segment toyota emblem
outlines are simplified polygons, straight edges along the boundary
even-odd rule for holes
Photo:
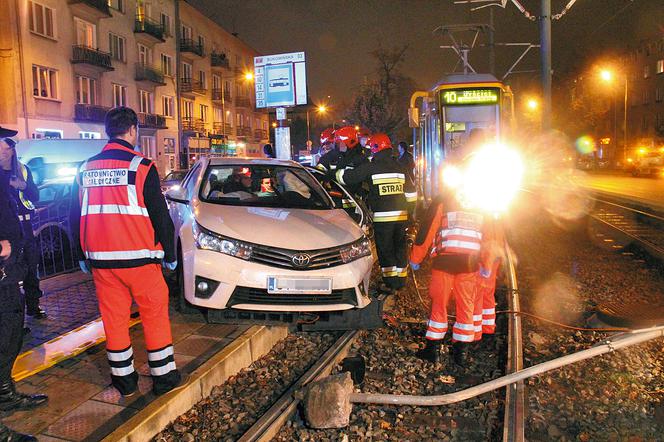
[[[311,258],[310,255],[303,253],[299,253],[292,256],[291,260],[295,268],[303,268],[307,267],[310,263]]]

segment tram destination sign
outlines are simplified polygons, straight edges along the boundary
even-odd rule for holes
[[[453,89],[443,90],[441,93],[442,101],[443,105],[448,106],[478,105],[493,104],[499,103],[500,88],[461,88],[459,89]]]

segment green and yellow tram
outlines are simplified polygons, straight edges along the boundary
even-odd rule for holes
[[[513,125],[514,115],[514,104],[511,88],[489,74],[452,74],[444,77],[432,90],[415,92],[411,98],[409,115],[410,125],[413,129],[413,141],[418,191],[423,197],[423,203],[427,204],[439,192],[441,181],[441,172],[446,160],[452,153],[466,142],[474,129],[481,129],[494,140],[500,142],[508,138]]]

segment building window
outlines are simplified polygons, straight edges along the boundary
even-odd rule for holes
[[[199,35],[198,38],[198,43],[202,51],[205,47],[205,38],[203,36]]]
[[[643,78],[647,78],[646,79],[650,77],[650,64],[649,66],[648,64],[644,66],[643,73]]]
[[[200,69],[198,79],[200,83],[202,88],[206,89],[207,87],[206,79],[206,75],[205,71],[201,70]]]
[[[175,138],[164,138],[163,143],[164,149],[164,153],[167,154],[174,154],[175,152]]]
[[[173,118],[174,116],[174,98],[171,96],[162,96],[163,116]]]
[[[239,113],[237,114],[236,115],[237,126],[239,127],[243,127],[244,125],[243,118],[243,114]]]
[[[59,129],[37,128],[33,134],[32,133],[32,138],[37,139],[63,139],[63,131]]]
[[[221,88],[221,77],[217,75],[213,75],[212,78],[212,89],[216,90],[220,90]]]
[[[45,67],[33,65],[32,67],[33,85],[33,96],[42,98],[57,99],[59,98],[58,91],[58,72],[53,69]]]
[[[648,121],[647,116],[644,115],[642,118],[642,132],[645,133],[647,132],[648,128]]]
[[[216,123],[221,123],[223,120],[223,112],[221,108],[217,107],[213,107],[213,121]]]
[[[642,96],[642,104],[645,105],[649,104],[649,91],[645,90],[644,89]]]
[[[657,87],[655,93],[655,101],[658,102],[662,102],[664,94],[663,95],[662,89],[661,87]]]
[[[194,37],[193,36],[192,28],[183,24],[181,26],[181,38],[184,40],[190,40]]]
[[[166,76],[173,77],[172,57],[166,54],[161,53],[161,67],[162,73]]]
[[[150,92],[142,90],[139,90],[139,109],[141,113],[153,114],[153,94]]]
[[[124,62],[126,61],[125,54],[126,53],[125,48],[125,38],[111,33],[109,33],[109,45],[111,57],[115,60],[119,61]]]
[[[96,49],[96,26],[93,24],[83,20],[75,18],[76,38],[77,45],[85,46],[91,48]]]
[[[51,38],[55,38],[55,10],[35,2],[31,1],[29,3],[29,27],[30,31],[36,34]]]
[[[231,95],[231,85],[230,81],[226,80],[225,82],[224,80],[224,93],[225,97],[229,99],[232,98]]]
[[[208,106],[206,105],[201,104],[199,107],[200,117],[203,122],[206,123],[208,119]]]
[[[664,73],[664,59],[660,59],[662,60],[657,60],[656,67],[656,72],[657,74],[661,74]]]
[[[90,78],[82,76],[77,76],[77,104],[83,104],[92,105],[96,104],[96,81]]]
[[[100,139],[101,137],[101,133],[97,132],[81,131],[79,131],[79,138],[84,139]]]
[[[152,64],[152,53],[151,49],[143,45],[139,44],[138,45],[138,59],[139,63],[143,66],[151,66]]]
[[[162,12],[160,15],[160,21],[163,28],[164,32],[167,37],[172,37],[172,32],[171,17],[168,15]]]
[[[117,84],[113,84],[113,107],[126,106],[127,104],[127,90],[126,86],[124,86]]]
[[[182,76],[183,80],[191,80],[193,75],[192,76],[193,70],[192,65],[188,63],[182,62]]]
[[[185,119],[192,119],[193,117],[193,105],[194,105],[193,101],[187,100],[182,100],[182,118]]]
[[[155,138],[151,136],[141,136],[140,141],[141,151],[143,155],[151,159],[155,159],[157,156]]]
[[[122,13],[126,12],[125,11],[125,0],[107,0],[107,2],[108,6]]]

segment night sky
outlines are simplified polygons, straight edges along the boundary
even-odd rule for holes
[[[381,44],[385,47],[408,44],[409,48],[402,73],[413,77],[420,88],[429,88],[445,73],[453,68],[457,59],[451,51],[437,48],[443,41],[441,36],[432,34],[433,29],[443,24],[468,23],[488,23],[488,8],[472,13],[468,5],[454,5],[452,0],[365,0],[347,1],[315,0],[189,0],[229,31],[239,33],[239,37],[264,54],[306,51],[309,95],[316,102],[326,101],[329,94],[332,106],[340,108],[343,102],[349,102],[353,93],[366,75],[371,75],[374,65],[369,52]],[[578,65],[587,63],[610,51],[648,36],[664,35],[664,0],[578,0],[575,6],[560,20],[553,22],[553,64],[555,75],[562,77]],[[509,2],[505,9],[494,7],[496,42],[538,42],[538,24],[528,20]],[[516,48],[502,48],[497,51],[497,71],[501,76],[520,53]],[[473,58],[473,65],[477,71],[487,71],[485,49],[479,49]],[[532,51],[518,69],[538,69],[539,54]],[[522,4],[533,14],[539,13],[540,0],[521,0]],[[553,14],[560,12],[569,0],[552,0]],[[521,80],[531,78],[537,74],[520,74]]]

